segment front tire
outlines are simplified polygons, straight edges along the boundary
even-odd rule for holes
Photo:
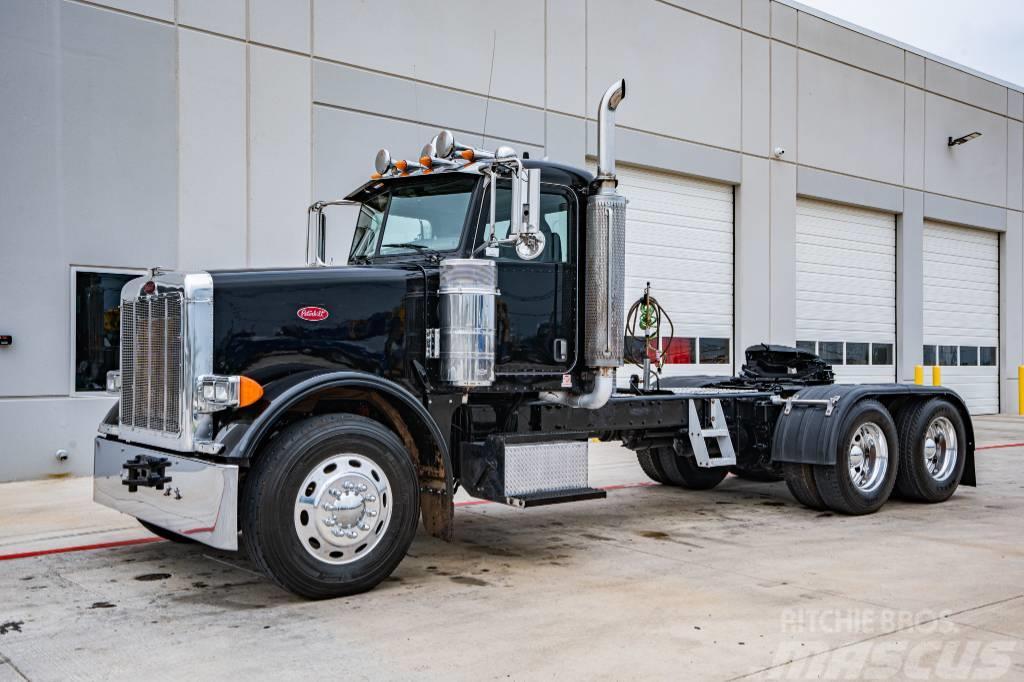
[[[957,489],[965,464],[966,432],[962,416],[952,404],[942,399],[934,399],[918,407],[911,407],[901,417],[899,426],[900,448],[900,462],[896,485],[897,492],[904,498],[922,502],[935,503],[947,500]]]
[[[824,502],[831,510],[850,515],[861,515],[875,512],[888,500],[896,481],[899,458],[898,439],[895,425],[890,414],[880,402],[873,400],[862,400],[854,405],[844,422],[833,464],[814,466],[815,483]]]
[[[261,453],[249,472],[244,488],[241,525],[253,562],[281,587],[306,598],[319,599],[356,594],[373,588],[391,573],[402,560],[414,536],[419,514],[419,493],[413,460],[396,435],[378,422],[357,415],[341,414],[313,417],[288,426]]]

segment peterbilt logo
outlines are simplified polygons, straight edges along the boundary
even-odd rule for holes
[[[304,321],[315,322],[325,321],[329,316],[329,312],[324,308],[317,306],[307,306],[297,310],[297,316]]]

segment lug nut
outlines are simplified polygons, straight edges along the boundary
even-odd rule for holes
[[[340,498],[341,494],[342,495],[341,491],[338,490],[334,488],[330,488],[332,489],[329,489],[328,493],[336,498]]]
[[[337,525],[337,521],[332,517],[333,518],[329,518],[323,519],[323,524],[326,526],[331,527]]]
[[[367,502],[371,503],[376,502],[377,499],[375,495],[364,496],[364,501]]]
[[[377,516],[378,512],[375,510],[367,510],[366,513],[369,516],[373,517]]]

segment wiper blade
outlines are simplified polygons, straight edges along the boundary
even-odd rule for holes
[[[418,251],[431,250],[431,247],[425,246],[425,245],[407,242],[402,243],[382,244],[381,248],[391,247],[402,248],[410,248],[414,249]]]

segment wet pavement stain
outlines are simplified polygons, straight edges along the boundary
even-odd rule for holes
[[[659,531],[640,531],[639,534],[643,537],[660,540],[670,540],[670,535],[666,533]]]
[[[24,621],[7,621],[7,622],[0,624],[0,635],[5,635],[11,632],[22,632],[22,625],[24,625]]]
[[[454,582],[467,585],[476,586],[490,586],[491,583],[480,579],[467,576],[452,576],[450,579]]]
[[[764,501],[760,503],[763,506],[781,507],[785,507],[787,505],[783,502],[779,501]]]
[[[613,538],[591,533],[581,533],[581,537],[593,540],[600,541],[614,541]]]
[[[136,576],[134,579],[138,581],[144,581],[142,582],[164,580],[170,578],[172,574],[166,573],[152,573],[150,574],[144,574]]]
[[[115,604],[105,601],[98,601],[100,602],[95,602],[88,608],[93,609],[100,609],[115,608],[116,606]]]

